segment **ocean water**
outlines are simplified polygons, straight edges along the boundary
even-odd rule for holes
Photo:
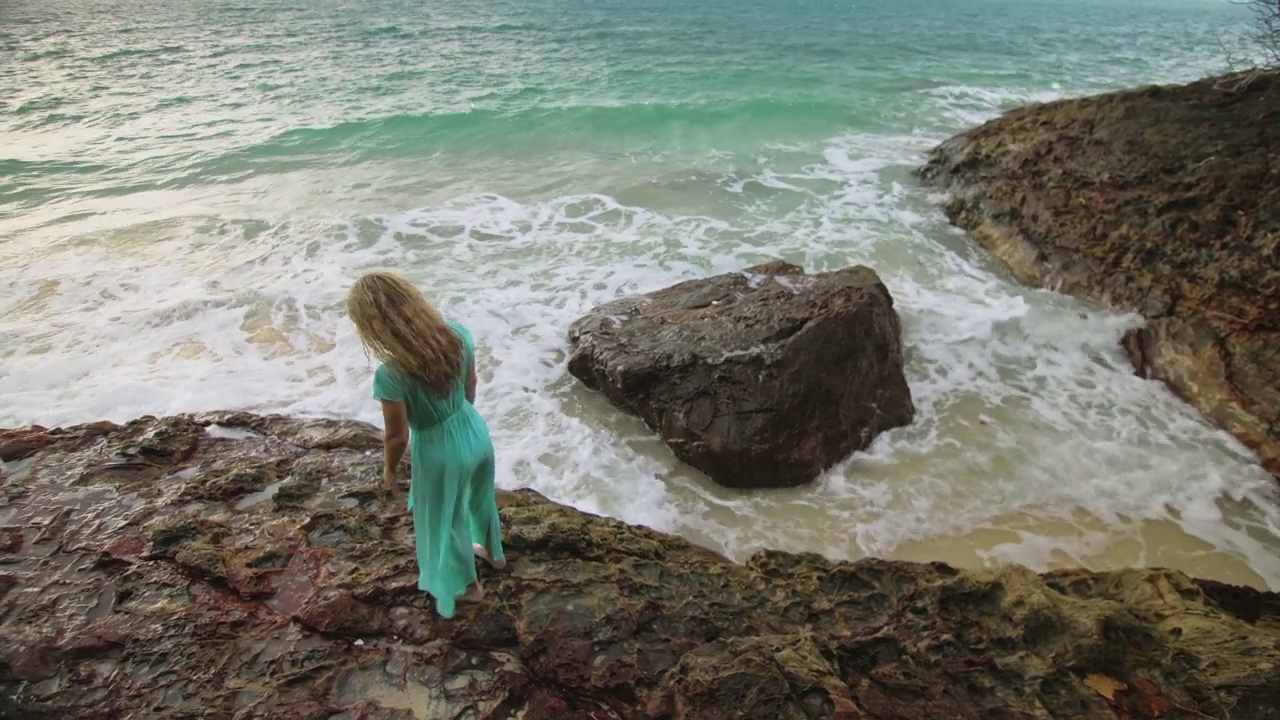
[[[501,486],[530,486],[563,503],[682,534],[741,559],[759,547],[983,565],[1015,561],[1034,567],[1155,565],[1280,590],[1280,497],[1248,452],[1156,384],[1134,377],[1116,342],[1138,319],[1018,284],[947,222],[910,174],[936,142],[1020,104],[1147,83],[1186,80],[1224,68],[1221,46],[1238,47],[1249,16],[1228,0],[793,0],[593,0],[183,0],[5,0],[0,18],[0,425],[58,424],[230,407],[380,420],[369,394],[371,368],[341,310],[345,291],[360,272],[389,267],[416,278],[434,301],[473,329],[480,346],[480,403],[499,447]],[[678,463],[644,426],[583,389],[565,372],[567,325],[598,302],[777,257],[820,270],[867,262],[883,276],[901,311],[917,419],[802,489],[749,493],[723,490]]]

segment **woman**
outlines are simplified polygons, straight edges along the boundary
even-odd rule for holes
[[[412,283],[396,274],[377,272],[359,277],[347,298],[347,311],[366,349],[381,362],[374,375],[373,394],[381,403],[385,426],[384,483],[394,492],[398,466],[407,446],[411,453],[411,478],[408,505],[413,517],[420,588],[434,596],[438,613],[446,618],[454,615],[455,602],[480,602],[485,593],[475,571],[474,556],[480,556],[497,569],[505,565],[495,498],[495,455],[487,426],[474,407],[476,382],[474,345],[469,331],[458,323],[447,322]]]

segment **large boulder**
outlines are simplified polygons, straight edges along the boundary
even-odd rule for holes
[[[661,290],[604,304],[571,325],[569,371],[586,385],[637,416],[658,432],[678,458],[726,486],[740,488],[783,487],[804,484],[854,451],[866,448],[880,432],[910,423],[915,411],[903,371],[900,322],[888,291],[872,269],[860,266],[810,276],[797,266],[777,261],[737,272],[681,283]]]
[[[739,565],[679,538],[576,511],[529,492],[498,493],[509,566],[500,574],[481,568],[488,598],[443,621],[417,586],[410,520],[401,498],[380,497],[379,431],[359,423],[215,413],[30,433],[38,449],[0,468],[0,717],[39,720],[193,719],[474,720],[825,720],[1191,718],[1274,719],[1280,704],[1280,595],[1155,570],[1029,572],[1017,567],[967,573],[944,565],[867,560],[851,563],[765,550]]]
[[[945,209],[950,219],[1007,264],[1018,280],[1111,304],[1146,316],[1145,326],[1125,337],[1126,348],[1140,375],[1162,380],[1215,424],[1231,432],[1256,453],[1264,467],[1280,477],[1280,71],[1211,78],[1183,86],[1152,87],[1020,108],[939,145],[918,173],[928,183],[950,193]]]

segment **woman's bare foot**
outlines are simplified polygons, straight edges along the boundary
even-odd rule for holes
[[[478,578],[477,581],[471,585],[467,586],[466,591],[457,597],[457,601],[463,603],[478,603],[484,600],[485,595],[485,591]]]
[[[473,551],[476,556],[481,558],[495,570],[502,570],[506,565],[506,560],[494,560],[485,548],[481,545],[477,543],[473,545]]]

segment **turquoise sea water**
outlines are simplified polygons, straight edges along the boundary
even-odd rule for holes
[[[226,407],[378,418],[368,388],[370,366],[341,314],[345,287],[362,271],[390,266],[418,278],[436,301],[474,330],[482,352],[481,408],[494,426],[504,487],[530,485],[560,501],[683,534],[739,557],[762,545],[852,558],[870,554],[977,565],[1011,560],[1034,566],[1159,564],[1262,586],[1280,587],[1280,521],[1270,481],[1233,439],[1204,425],[1160,386],[1132,377],[1115,341],[1136,319],[1010,283],[999,267],[952,229],[909,173],[937,141],[1020,104],[1220,71],[1220,43],[1237,46],[1248,14],[1226,0],[1007,0],[868,2],[465,0],[458,2],[7,0],[0,13],[0,425],[74,422]],[[882,273],[903,317],[918,419],[805,489],[747,495],[721,490],[678,464],[644,427],[578,387],[563,369],[566,326],[597,302],[778,256],[818,271],[864,261]]]

